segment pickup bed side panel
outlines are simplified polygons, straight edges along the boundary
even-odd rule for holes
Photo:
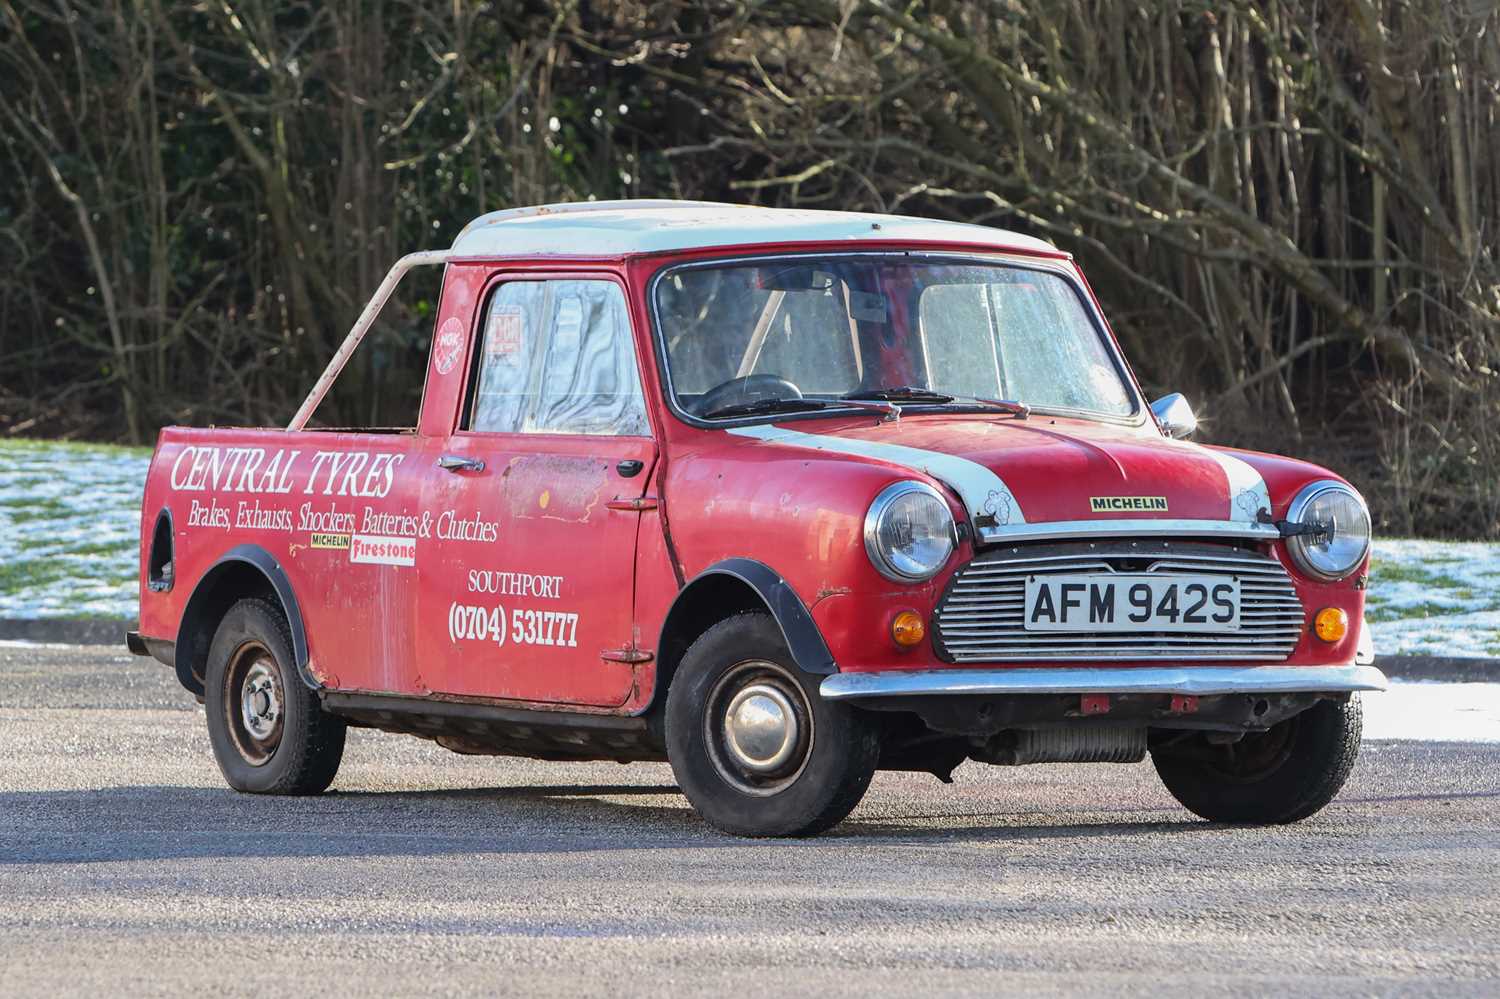
[[[163,431],[148,479],[142,519],[153,525],[160,509],[170,509],[173,526],[173,586],[163,593],[150,589],[142,577],[141,628],[145,636],[176,641],[187,601],[210,568],[236,546],[251,545],[266,551],[282,569],[301,607],[308,646],[308,674],[328,687],[405,692],[413,691],[410,642],[414,591],[409,579],[425,523],[418,503],[425,446],[413,435],[168,428]],[[143,524],[143,551],[148,551],[151,527]]]

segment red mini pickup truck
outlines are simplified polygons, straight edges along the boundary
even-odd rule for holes
[[[255,793],[318,794],[334,779],[350,724],[418,735],[458,752],[624,761],[668,759],[690,803],[715,827],[746,835],[807,835],[835,825],[856,806],[878,768],[927,771],[945,780],[959,763],[1140,762],[1149,753],[1167,788],[1188,808],[1211,821],[1288,823],[1316,812],[1339,791],[1359,750],[1359,691],[1383,688],[1362,622],[1371,524],[1362,497],[1335,474],[1295,460],[1188,443],[1195,417],[1180,395],[1148,405],[1078,267],[1049,243],[990,228],[899,217],[675,202],[610,202],[500,211],[474,220],[448,250],[412,254],[396,264],[287,428],[162,431],[143,498],[140,625],[130,648],[163,661],[204,704],[215,757],[231,787]],[[444,266],[418,421],[408,431],[307,430],[308,421],[404,273],[414,265]]]

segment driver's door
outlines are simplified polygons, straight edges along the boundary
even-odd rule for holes
[[[446,651],[426,658],[422,677],[428,689],[446,694],[607,707],[624,703],[635,682],[633,600],[636,535],[645,488],[652,474],[657,449],[649,430],[623,287],[607,275],[503,279],[489,288],[471,359],[468,394],[461,417],[428,475],[423,507],[434,515],[435,558],[424,565],[421,648]]]

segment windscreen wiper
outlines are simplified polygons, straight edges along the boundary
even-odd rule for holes
[[[864,402],[848,399],[828,400],[805,398],[773,398],[722,406],[698,415],[702,418],[723,418],[762,415],[779,412],[790,412],[807,411],[835,408],[854,408],[873,411],[879,414],[883,421],[893,421],[899,418],[899,408],[889,403],[877,401]]]
[[[704,418],[721,418],[760,415],[779,412],[792,412],[824,409],[837,404],[823,400],[804,398],[767,398],[747,402],[724,405],[698,415]]]
[[[841,396],[841,400],[872,400],[896,402],[919,402],[946,403],[954,400],[954,396],[928,389],[912,386],[896,386],[852,391]]]
[[[1022,419],[1029,417],[1032,408],[1026,403],[1013,400],[997,399],[975,397],[962,400],[966,403],[975,403],[999,409],[1005,412],[1010,413]]]
[[[1021,418],[1029,417],[1031,411],[1028,405],[1017,401],[974,397],[957,397],[952,395],[914,386],[897,386],[849,392],[840,398],[847,400],[865,399],[916,403],[947,404],[951,403],[967,406],[975,405],[998,409]]]

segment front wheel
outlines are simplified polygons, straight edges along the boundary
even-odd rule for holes
[[[755,837],[814,835],[831,827],[850,814],[868,788],[879,758],[879,735],[871,720],[855,708],[821,699],[815,683],[794,664],[777,624],[766,614],[742,614],[718,623],[697,639],[687,651],[669,689],[666,708],[666,737],[669,759],[681,789],[704,819],[724,832]]]
[[[1299,821],[1321,810],[1341,789],[1352,770],[1361,742],[1362,718],[1358,695],[1352,693],[1347,701],[1319,700],[1314,706],[1262,732],[1247,734],[1237,742],[1215,745],[1202,736],[1152,749],[1153,764],[1169,792],[1190,811],[1210,821],[1241,824],[1281,824]]]
[[[210,741],[217,761],[228,785],[242,792],[292,795],[319,794],[331,784],[341,760],[347,728],[343,720],[323,712],[317,697],[300,678],[294,663],[291,635],[281,610],[263,598],[246,598],[233,605],[222,620],[211,643],[205,681],[205,704]]]

